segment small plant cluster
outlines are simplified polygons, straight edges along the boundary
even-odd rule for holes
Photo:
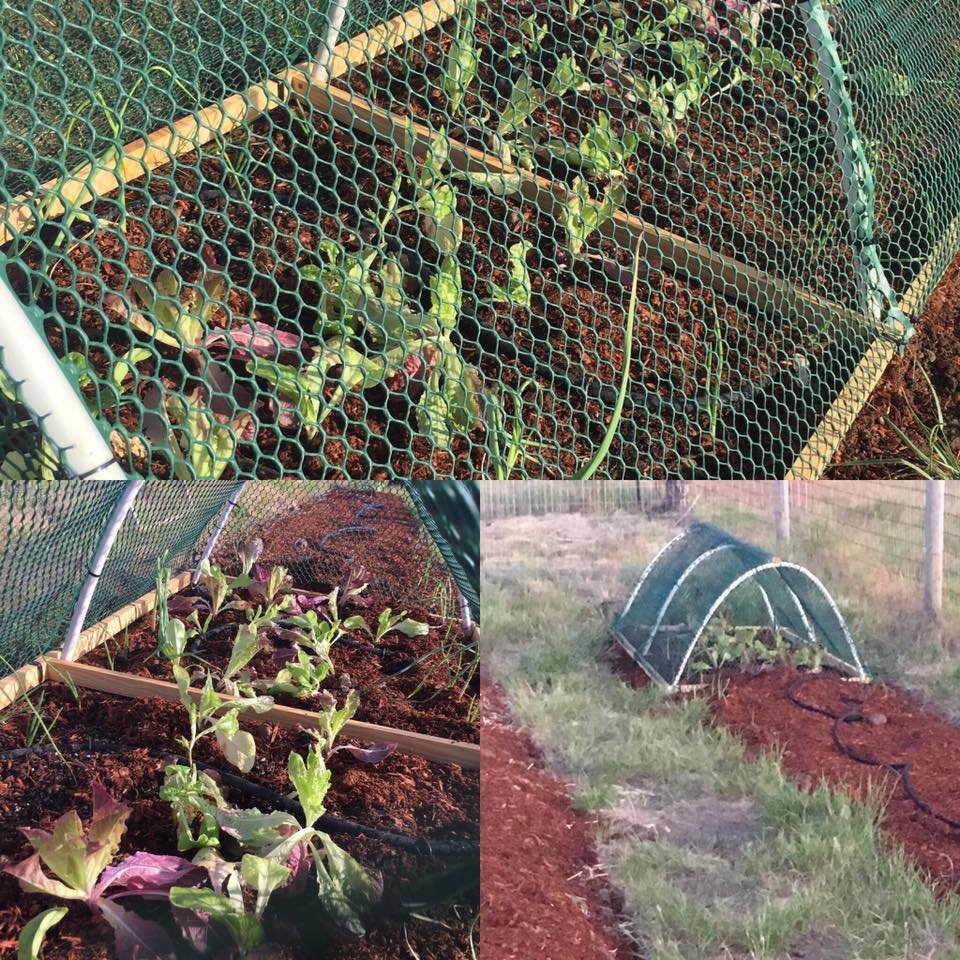
[[[138,851],[114,865],[131,808],[112,799],[98,782],[93,784],[93,814],[86,828],[75,809],[58,818],[51,832],[23,828],[35,852],[22,862],[4,869],[27,891],[84,903],[114,929],[116,955],[120,960],[182,956],[185,945],[201,956],[213,949],[212,928],[219,928],[232,944],[231,955],[245,955],[265,940],[264,914],[271,897],[299,896],[313,889],[328,916],[356,936],[364,933],[364,916],[378,903],[382,885],[318,827],[331,784],[330,757],[341,749],[367,764],[390,757],[397,745],[384,743],[365,748],[335,744],[338,736],[359,706],[359,695],[351,688],[340,703],[320,686],[333,671],[330,647],[347,631],[365,629],[378,643],[392,630],[415,636],[428,631],[427,625],[385,609],[372,630],[360,615],[343,616],[343,606],[368,607],[362,568],[353,566],[328,595],[308,596],[287,592],[287,573],[283,567],[263,568],[258,562],[264,546],[259,540],[239,548],[240,572],[232,577],[216,564],[204,563],[200,580],[206,595],[157,604],[157,654],[168,661],[186,714],[186,730],[177,739],[186,756],[166,765],[159,797],[169,805],[177,833],[178,855],[164,856]],[[303,813],[302,823],[289,813],[231,806],[224,796],[218,779],[198,762],[195,749],[202,740],[214,740],[225,760],[244,775],[254,768],[257,742],[240,724],[243,714],[270,710],[278,693],[318,697],[317,727],[307,732],[313,742],[305,754],[290,752],[287,768],[289,780]],[[229,610],[245,610],[246,620],[238,625],[228,666],[217,675],[198,653],[219,614]],[[45,909],[25,926],[19,939],[21,958],[38,958],[45,934],[64,918],[67,906]],[[183,942],[175,944],[167,927],[120,904],[128,897],[167,901]],[[274,657],[284,664],[274,678],[261,679],[244,670],[271,636],[275,644]],[[158,587],[169,581],[169,569],[158,566]],[[185,621],[169,614],[189,613]]]
[[[696,654],[690,665],[691,672],[698,675],[713,673],[730,666],[746,669],[762,666],[789,664],[816,672],[821,670],[825,652],[821,646],[812,644],[794,645],[787,641],[782,632],[763,629],[752,631],[736,627],[725,613],[721,613],[705,630],[697,647]]]
[[[580,256],[589,237],[625,204],[625,177],[642,141],[673,149],[677,143],[682,124],[721,94],[754,81],[756,73],[796,73],[792,61],[763,40],[764,25],[781,5],[767,0],[668,1],[663,17],[646,16],[630,30],[622,2],[601,3],[604,22],[595,40],[577,52],[567,46],[550,71],[541,70],[554,19],[576,20],[591,4],[571,1],[567,9],[546,0],[534,0],[530,13],[520,22],[520,39],[509,46],[506,57],[515,64],[505,108],[484,100],[492,91],[480,89],[476,116],[464,117],[466,125],[488,130],[491,149],[504,163],[535,171],[538,160],[549,165],[559,162],[575,173],[562,218],[571,254]],[[461,17],[459,31],[448,53],[444,83],[452,116],[464,113],[465,93],[476,78],[479,63],[474,30],[476,0]],[[548,107],[551,114],[600,90],[631,108],[623,121],[615,121],[601,110],[575,144],[554,136],[538,116]],[[469,175],[476,183],[506,194],[519,190],[519,181],[502,174],[494,185],[485,174]]]

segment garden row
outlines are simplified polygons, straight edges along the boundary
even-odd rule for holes
[[[93,410],[114,423],[114,451],[138,471],[214,475],[232,467],[266,476],[278,474],[564,476],[599,466],[614,476],[670,471],[716,475],[781,469],[830,401],[810,392],[835,386],[833,368],[811,386],[810,368],[832,363],[823,349],[848,338],[856,292],[827,278],[851,278],[849,246],[816,244],[811,217],[843,221],[843,193],[826,144],[791,167],[792,148],[827,123],[823,95],[808,90],[810,59],[796,11],[771,8],[705,22],[685,4],[578,3],[576,13],[551,3],[522,6],[437,0],[339,46],[328,67],[331,83],[313,83],[304,64],[117,152],[114,159],[49,185],[48,218],[67,211],[72,230],[31,243],[29,205],[5,213],[22,232],[11,280],[47,312],[47,340],[74,370]],[[722,38],[735,28],[750,59],[741,62]],[[819,277],[817,295],[796,286],[807,274]],[[93,198],[93,219],[71,214]],[[798,190],[813,177],[816,197]]]
[[[473,945],[479,878],[479,767],[476,639],[467,638],[440,589],[409,608],[391,608],[383,598],[389,564],[370,577],[357,559],[343,564],[335,581],[322,572],[305,589],[268,555],[309,553],[313,528],[301,515],[302,545],[292,544],[286,530],[240,545],[235,558],[204,562],[196,583],[160,568],[156,591],[81,635],[80,660],[68,662],[51,655],[1,682],[7,705],[0,717],[0,904],[0,943],[37,957],[42,940],[46,958],[214,956],[337,957],[467,957]],[[301,568],[318,569],[311,556]],[[415,548],[405,560],[418,564]]]

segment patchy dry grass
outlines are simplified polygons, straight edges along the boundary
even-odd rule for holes
[[[638,957],[663,960],[960,960],[960,898],[937,900],[915,871],[877,843],[876,802],[865,806],[824,788],[805,794],[785,780],[774,756],[747,762],[739,739],[704,723],[704,704],[667,699],[655,690],[633,690],[618,679],[601,658],[609,609],[620,603],[654,551],[672,534],[669,525],[625,515],[606,518],[553,515],[483,523],[484,662],[508,693],[517,719],[531,729],[551,765],[569,781],[576,805],[596,813],[600,824],[598,842],[604,869],[626,898],[624,929],[636,941]]]

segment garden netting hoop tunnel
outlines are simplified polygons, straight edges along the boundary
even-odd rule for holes
[[[105,0],[0,0],[6,70],[0,85],[0,277],[8,290],[0,331],[0,472],[8,479],[85,474],[117,464],[127,473],[186,478],[572,477],[587,471],[609,476],[817,476],[960,247],[959,5],[867,0],[521,0],[349,1]]]
[[[275,523],[287,522],[328,498],[351,501],[341,509],[350,522],[325,532],[321,542],[301,542],[281,560],[297,584],[336,583],[362,547],[364,556],[371,554],[370,544],[382,543],[382,565],[369,562],[366,571],[369,595],[397,604],[416,602],[416,591],[397,578],[390,565],[390,551],[401,546],[407,557],[423,558],[423,576],[448,585],[451,601],[462,598],[467,621],[479,621],[478,584],[473,580],[479,521],[469,508],[477,493],[443,481],[406,484],[281,481],[235,483],[221,480],[163,484],[107,481],[85,484],[68,481],[0,484],[0,609],[4,610],[0,638],[0,676],[22,667],[153,588],[162,556],[182,587],[188,585],[199,560],[213,550],[227,564],[241,544],[258,536]],[[22,574],[32,570],[30,594],[24,594]]]
[[[693,523],[665,545],[646,568],[613,624],[613,634],[628,654],[656,681],[672,688],[680,683],[689,659],[712,618],[723,608],[734,626],[765,626],[782,633],[794,644],[818,644],[846,669],[864,679],[866,672],[846,622],[825,586],[803,566],[787,562],[708,523]]]

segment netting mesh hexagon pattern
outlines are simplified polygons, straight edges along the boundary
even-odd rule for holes
[[[899,2],[726,0],[430,0],[418,8],[372,0],[271,2],[30,0],[0,3],[7,68],[0,83],[2,154],[0,249],[6,281],[127,470],[162,477],[510,477],[785,476],[854,372],[878,342],[899,346],[959,245],[957,46],[960,10]],[[4,475],[53,475],[70,468],[69,455],[33,426],[17,376],[1,381],[0,440]]]

